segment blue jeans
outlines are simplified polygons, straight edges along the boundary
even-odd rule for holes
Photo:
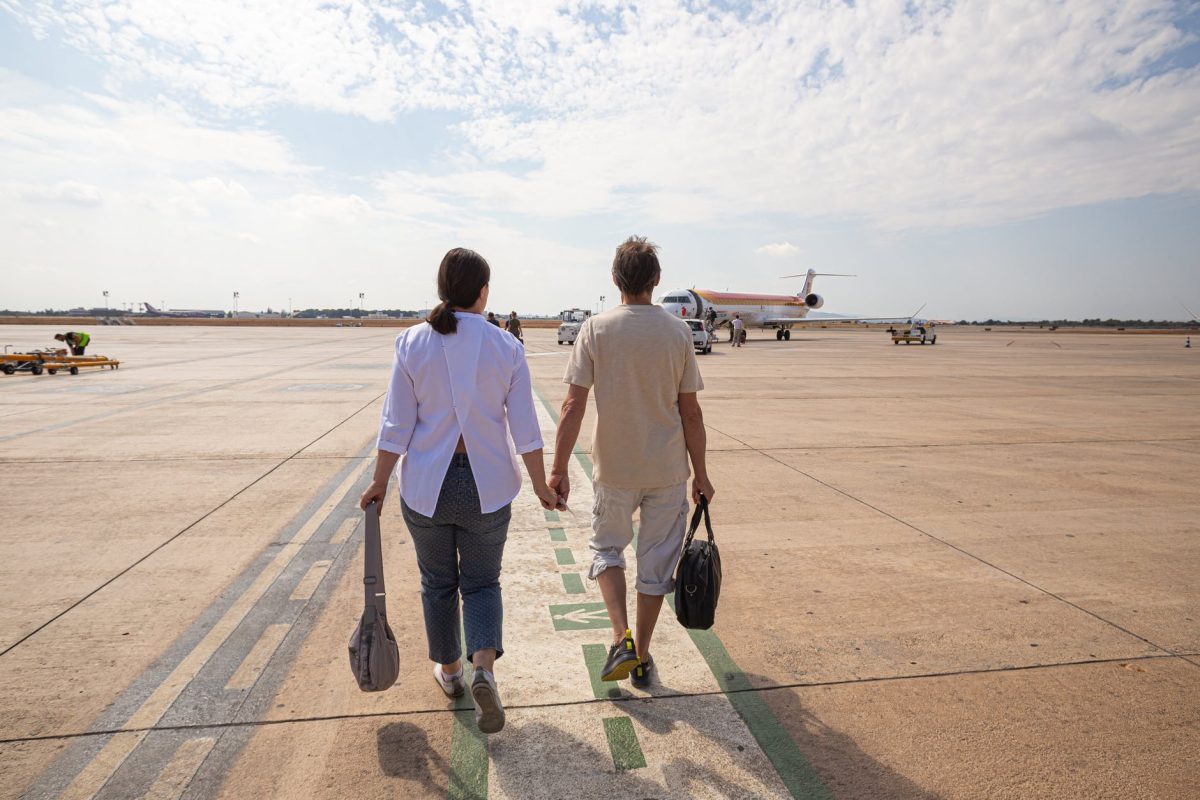
[[[481,649],[495,649],[498,657],[503,654],[502,637],[503,612],[500,581],[502,558],[511,516],[511,504],[489,514],[481,514],[478,492],[468,458],[465,454],[455,454],[444,480],[433,518],[418,514],[402,501],[402,512],[414,544],[421,576],[423,609],[430,659],[441,664],[451,664],[462,655],[459,633],[459,594],[462,598],[463,619],[468,659]]]

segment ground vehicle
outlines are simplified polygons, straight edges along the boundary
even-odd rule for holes
[[[583,309],[569,309],[560,312],[560,320],[562,321],[558,330],[558,344],[575,344],[581,325],[591,316],[592,311]]]
[[[915,325],[906,330],[889,329],[892,335],[893,344],[898,344],[902,342],[907,344],[918,343],[922,345],[927,344],[936,345],[937,338],[936,333],[929,330],[923,325]]]
[[[698,354],[706,354],[711,353],[715,336],[706,326],[704,322],[700,320],[690,319],[686,321],[691,331],[692,339],[695,348]]]

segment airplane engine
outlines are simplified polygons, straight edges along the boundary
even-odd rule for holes
[[[810,293],[805,298],[806,305],[811,309],[820,309],[824,304],[824,299],[821,295],[814,293]]]

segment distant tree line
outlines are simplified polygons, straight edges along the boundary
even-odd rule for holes
[[[959,320],[958,325],[981,325],[999,327],[1003,326],[1020,327],[1030,327],[1035,326],[1044,328],[1061,327],[1122,328],[1175,329],[1197,328],[1200,324],[1194,321],[1149,320],[1131,319],[1124,320],[1115,319],[1090,318],[1081,320],[1072,320],[1064,319],[1031,321],[989,319],[984,321]]]
[[[365,318],[373,314],[381,314],[387,317],[400,319],[407,318],[417,318],[420,312],[412,310],[389,309],[379,310],[362,310],[355,308],[338,308],[310,309],[295,312],[293,316],[297,318],[311,319],[320,317],[337,318],[349,317],[356,318]]]

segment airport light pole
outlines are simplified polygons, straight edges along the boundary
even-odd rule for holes
[[[108,298],[109,298],[109,290],[103,290],[102,292],[105,302],[105,311],[107,315],[109,308]]]
[[[606,298],[604,295],[601,295],[599,299],[600,301],[600,310],[602,313],[604,309],[604,305]]]
[[[363,306],[364,302],[365,294],[364,292],[358,292],[358,296],[360,304],[360,317],[363,313]]]
[[[233,316],[236,320],[238,313],[238,300],[240,296],[240,292],[234,290],[233,295]]]

